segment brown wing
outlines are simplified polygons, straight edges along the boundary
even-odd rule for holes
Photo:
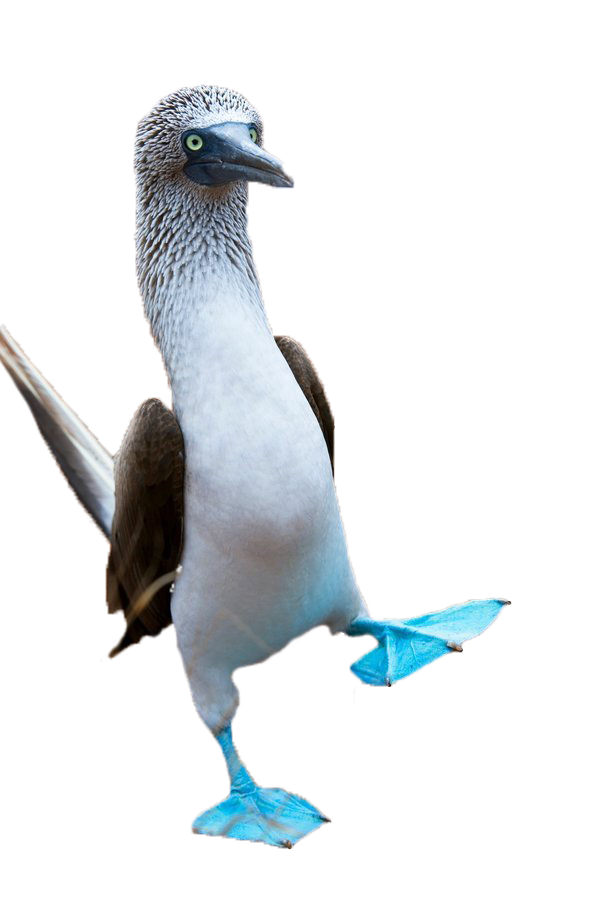
[[[107,601],[110,614],[122,609],[128,622],[124,636],[111,653],[111,658],[130,645],[139,642],[144,635],[156,635],[172,622],[170,609],[171,587],[181,555],[183,539],[183,500],[184,454],[183,438],[174,414],[156,398],[145,402],[137,411],[127,431],[120,450],[115,459],[115,510],[107,572]]]
[[[320,425],[329,453],[333,473],[334,467],[334,419],[321,382],[312,363],[301,345],[293,339],[287,336],[275,336],[275,340],[281,352],[289,366],[313,411]]]

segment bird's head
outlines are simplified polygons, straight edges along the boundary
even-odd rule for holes
[[[138,179],[145,182],[158,177],[190,189],[210,192],[240,182],[256,181],[279,187],[291,187],[293,182],[285,173],[280,162],[262,148],[262,124],[260,116],[244,97],[229,89],[206,86],[194,88],[184,88],[164,98],[139,124],[136,141],[135,165]]]

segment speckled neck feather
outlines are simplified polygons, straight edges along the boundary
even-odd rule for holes
[[[164,99],[139,125],[136,144],[137,214],[136,242],[138,282],[153,335],[171,374],[182,330],[194,315],[194,308],[212,298],[224,285],[246,299],[264,317],[261,295],[247,230],[247,184],[239,181],[217,188],[207,188],[191,182],[181,170],[185,159],[179,137],[183,129],[237,119],[258,125],[262,134],[260,116],[243,97],[226,89],[196,88],[182,90]]]

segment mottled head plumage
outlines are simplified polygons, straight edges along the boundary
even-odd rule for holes
[[[135,166],[138,177],[158,173],[168,174],[180,171],[186,159],[181,142],[181,134],[190,128],[205,128],[233,120],[256,126],[258,133],[258,143],[261,143],[263,127],[261,117],[254,107],[240,94],[230,89],[213,86],[200,86],[192,88],[183,88],[163,98],[138,124],[135,149]]]
[[[247,177],[233,172],[232,180],[222,184],[208,185],[196,182],[185,170],[190,165],[190,154],[186,154],[183,143],[185,133],[192,129],[206,134],[206,130],[236,127],[242,136],[241,151],[254,149],[263,160],[272,160],[261,147],[263,126],[258,112],[241,94],[226,88],[202,86],[182,89],[164,97],[138,125],[135,149],[135,166],[137,182],[137,226],[136,235],[138,280],[152,331],[169,369],[192,315],[192,311],[217,284],[246,297],[264,318],[259,286],[246,227]],[[257,137],[242,137],[246,126],[256,127]]]

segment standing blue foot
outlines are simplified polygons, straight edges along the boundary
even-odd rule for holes
[[[280,789],[263,788],[256,785],[241,762],[233,744],[230,725],[216,736],[225,755],[231,782],[231,792],[227,799],[200,815],[193,823],[193,831],[200,834],[225,836],[242,840],[261,841],[268,844],[290,848],[300,839],[329,820],[304,799]]]
[[[378,639],[378,647],[365,655],[350,668],[364,683],[389,686],[443,655],[455,651],[461,652],[463,642],[480,634],[495,620],[503,606],[511,602],[499,599],[487,599],[471,601],[419,617],[402,620],[375,621],[368,618],[358,618],[351,623],[347,631],[348,635],[355,636],[368,634]]]

